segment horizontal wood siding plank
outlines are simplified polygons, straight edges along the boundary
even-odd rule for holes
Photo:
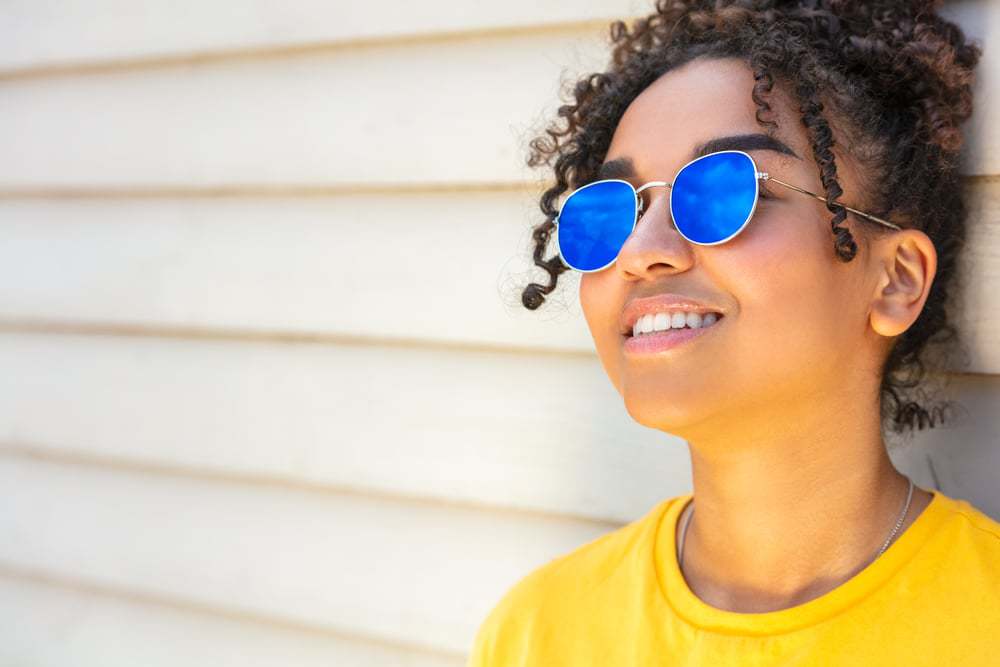
[[[682,493],[689,485],[687,449],[682,440],[635,424],[596,359],[363,345],[282,344],[0,333],[0,446],[134,465],[177,468],[192,473],[277,480],[292,483],[575,515],[622,523],[669,494]]]
[[[416,4],[394,2],[390,12],[383,6],[320,0],[258,0],[250,5],[232,0],[207,3],[196,0],[159,0],[138,5],[117,0],[100,0],[83,4],[54,0],[26,0],[4,2],[4,39],[0,44],[0,70],[37,68],[78,63],[110,62],[217,52],[248,51],[306,44],[337,44],[368,40],[403,39],[427,35],[474,33],[485,30],[531,28],[610,19],[652,11],[651,0],[550,0],[541,3],[527,0],[472,5],[444,0],[430,0]]]
[[[0,188],[71,186],[213,186],[230,184],[295,185],[516,183],[537,178],[524,164],[530,126],[555,111],[561,70],[601,66],[606,60],[603,31],[594,28],[551,34],[531,34],[437,43],[361,46],[341,51],[246,61],[232,61],[0,82],[0,152]]]
[[[996,419],[997,409],[1000,404],[1000,375],[967,374],[938,378],[945,381],[945,385],[929,387],[934,398],[949,398],[957,401],[951,423],[917,433],[911,442],[901,442],[889,452],[897,469],[913,476],[914,482],[928,488],[937,488],[952,497],[965,499],[994,519],[1000,522],[1000,487],[996,482],[996,471],[1000,469],[1000,420]]]
[[[156,600],[145,600],[61,582],[54,585],[0,571],[0,619],[3,641],[0,645],[0,664],[39,667],[64,667],[68,665],[99,665],[103,667],[274,667],[278,665],[317,667],[365,665],[375,667],[464,667],[465,656],[406,650],[389,645],[367,642],[289,625],[217,614]]]
[[[547,274],[531,264],[531,226],[540,222],[536,199],[527,193],[484,193],[360,196],[294,199],[264,199],[0,201],[0,321],[35,320],[247,331],[319,334],[510,347],[536,347],[590,353],[594,347],[576,299],[578,275],[561,274],[559,290],[541,310],[530,312],[521,304],[521,290],[529,281],[547,282]]]
[[[958,283],[953,292],[955,297],[949,308],[963,344],[969,354],[969,366],[966,370],[970,372],[1000,374],[1000,292],[996,289],[1000,282],[1000,177],[977,182],[971,190],[971,202],[966,245],[960,261]]]
[[[509,587],[530,570],[617,527],[603,524],[519,514],[495,514],[454,507],[425,505],[334,494],[221,483],[149,474],[134,474],[0,457],[0,534],[0,567],[38,572],[59,578],[268,618],[368,640],[460,655],[467,651],[480,621]]]
[[[973,116],[965,128],[966,142],[965,149],[966,173],[1000,175],[1000,127],[996,121],[1000,116],[1000,55],[997,51],[996,36],[1000,31],[1000,4],[994,0],[950,0],[945,3],[940,13],[960,26],[968,37],[977,40],[984,49],[982,57],[977,67]]]

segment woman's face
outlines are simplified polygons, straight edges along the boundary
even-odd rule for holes
[[[640,423],[690,439],[757,420],[764,427],[816,401],[857,402],[859,397],[843,395],[870,385],[876,402],[881,346],[887,341],[869,326],[870,298],[876,291],[875,272],[868,270],[859,219],[850,217],[842,224],[852,230],[859,254],[846,264],[835,257],[829,211],[822,202],[777,184],[763,184],[774,198],[760,200],[751,221],[736,238],[716,246],[697,246],[686,241],[673,226],[669,212],[669,188],[656,187],[643,191],[645,211],[614,264],[600,272],[581,274],[580,301],[601,361],[632,417]],[[696,147],[715,138],[768,133],[755,119],[756,106],[750,96],[754,81],[749,67],[737,59],[697,59],[663,75],[633,101],[617,126],[604,163],[629,157],[635,176],[620,175],[637,187],[652,180],[672,181],[678,169],[692,159]],[[651,353],[629,352],[621,330],[623,310],[632,299],[672,293],[703,303],[725,316],[698,336],[676,347]],[[825,195],[805,130],[795,104],[775,85],[770,101],[778,127],[771,133],[799,157],[764,148],[749,149],[760,171],[807,190]],[[855,173],[841,152],[835,151],[843,203],[862,207]]]

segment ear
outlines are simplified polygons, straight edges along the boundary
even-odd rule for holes
[[[877,287],[870,308],[870,319],[873,330],[884,336],[891,337],[904,333],[918,317],[928,296],[936,272],[937,254],[932,241],[923,231],[912,229],[906,229],[879,239],[875,265]]]

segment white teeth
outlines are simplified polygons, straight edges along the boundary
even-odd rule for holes
[[[701,313],[676,311],[672,313],[664,312],[646,314],[638,318],[633,327],[633,337],[642,334],[686,327],[692,329],[708,327],[715,323],[720,317],[715,313]]]

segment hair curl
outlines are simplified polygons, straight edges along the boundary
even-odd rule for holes
[[[951,402],[925,407],[921,402],[927,343],[949,343],[958,335],[945,312],[966,233],[967,204],[958,162],[964,138],[960,127],[972,113],[974,69],[981,55],[981,46],[969,42],[960,28],[936,14],[942,0],[657,0],[654,13],[633,22],[615,21],[610,26],[611,58],[606,72],[584,75],[572,88],[573,102],[558,107],[558,119],[530,142],[529,167],[551,166],[556,181],[541,194],[539,205],[547,220],[533,228],[533,261],[550,276],[547,284],[530,283],[522,291],[522,304],[536,310],[555,287],[558,275],[569,269],[558,256],[543,257],[558,213],[557,202],[561,194],[595,178],[618,123],[628,105],[660,75],[698,57],[738,57],[750,66],[755,82],[751,93],[758,123],[770,126],[768,97],[777,81],[796,97],[827,199],[835,253],[840,261],[850,262],[858,251],[850,230],[842,225],[847,211],[833,202],[842,195],[833,152],[834,134],[824,112],[829,104],[835,123],[851,140],[849,144],[870,176],[864,204],[875,215],[894,218],[929,235],[938,253],[937,273],[924,308],[912,326],[897,338],[882,367],[880,398],[882,424],[899,433],[931,427],[943,421]]]

